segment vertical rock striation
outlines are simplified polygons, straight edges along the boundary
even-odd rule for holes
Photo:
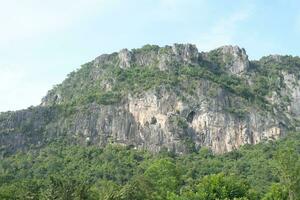
[[[245,144],[256,144],[262,141],[277,139],[285,134],[289,130],[297,127],[297,121],[300,116],[300,87],[298,74],[290,70],[299,67],[297,58],[275,57],[264,58],[259,61],[249,61],[245,50],[235,46],[224,46],[206,53],[198,51],[195,45],[189,44],[175,44],[171,46],[160,47],[155,45],[147,45],[140,49],[124,49],[117,53],[101,55],[91,62],[86,64],[79,70],[70,74],[64,82],[53,89],[43,98],[40,106],[20,111],[4,113],[0,114],[0,142],[2,155],[21,149],[26,150],[33,146],[39,147],[57,139],[66,139],[71,142],[102,147],[108,144],[116,144],[127,145],[156,152],[166,148],[177,153],[185,153],[192,150],[196,150],[204,146],[209,147],[216,153],[222,153],[234,150]],[[288,63],[281,60],[293,59],[293,68],[284,67]],[[259,84],[263,81],[267,81],[268,88],[265,92]]]

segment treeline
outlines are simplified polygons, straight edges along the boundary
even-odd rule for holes
[[[0,161],[0,199],[56,199],[67,200],[71,199],[112,200],[198,200],[232,199],[255,200],[261,199],[266,200],[295,200],[300,199],[300,133],[293,133],[278,141],[255,145],[256,146],[247,145],[239,150],[222,155],[213,155],[210,150],[203,148],[198,152],[179,156],[163,150],[158,154],[154,154],[144,151],[139,151],[129,147],[109,146],[103,149],[70,145],[65,142],[57,142],[39,150],[34,150],[24,153],[19,153],[5,158]]]

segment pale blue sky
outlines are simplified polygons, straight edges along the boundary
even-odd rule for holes
[[[15,110],[39,104],[40,100],[53,85],[61,82],[68,73],[103,53],[108,53],[125,48],[137,48],[149,43],[153,44],[164,45],[175,43],[195,43],[200,51],[206,51],[223,45],[230,44],[238,45],[245,48],[251,59],[259,59],[262,55],[277,54],[283,54],[300,55],[300,0],[255,0],[251,1],[233,0],[81,0],[0,0],[0,111]]]

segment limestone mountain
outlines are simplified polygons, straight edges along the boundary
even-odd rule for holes
[[[31,148],[38,148],[58,139],[63,139],[69,142],[102,147],[112,143],[130,146],[140,149],[145,149],[155,152],[165,149],[179,153],[185,153],[205,146],[211,148],[216,153],[223,153],[236,149],[245,144],[254,144],[267,140],[274,140],[299,127],[300,109],[300,57],[273,55],[264,57],[257,61],[249,61],[245,50],[236,46],[224,46],[208,52],[199,52],[194,44],[175,44],[171,46],[160,47],[155,45],[146,45],[139,49],[124,49],[116,53],[102,55],[73,72],[60,84],[54,87],[42,100],[41,105],[14,112],[0,113],[0,151],[3,156],[19,150],[25,150]]]

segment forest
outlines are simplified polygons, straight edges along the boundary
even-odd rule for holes
[[[200,200],[231,199],[256,200],[260,199],[267,200],[295,200],[300,199],[300,133],[290,133],[285,137],[277,141],[268,141],[255,145],[245,145],[241,149],[220,155],[214,155],[207,147],[184,155],[177,155],[164,149],[157,154],[139,150],[134,148],[115,145],[109,145],[103,149],[92,146],[83,146],[71,144],[63,140],[59,140],[39,149],[32,148],[29,152],[20,152],[3,158],[0,162],[0,199],[59,199],[63,200],[72,199],[111,200],[166,200]]]

